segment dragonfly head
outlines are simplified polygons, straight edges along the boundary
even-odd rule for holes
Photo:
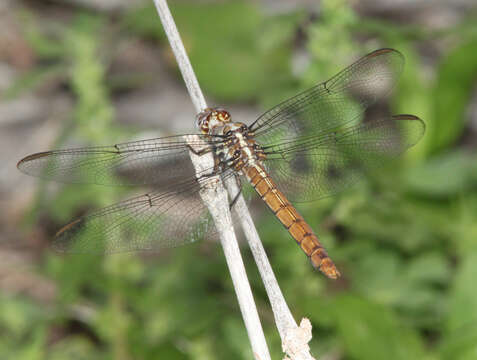
[[[197,125],[203,134],[209,134],[213,133],[214,128],[223,126],[231,121],[231,116],[229,112],[221,108],[207,108],[201,112],[197,116]]]

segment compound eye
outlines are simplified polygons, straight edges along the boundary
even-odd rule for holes
[[[240,150],[235,150],[234,155],[232,155],[236,158],[238,158],[240,156],[241,152]]]
[[[230,121],[230,114],[226,111],[222,109],[217,108],[216,113],[217,111],[217,117],[219,121],[227,123]]]

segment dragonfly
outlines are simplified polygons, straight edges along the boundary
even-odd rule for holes
[[[398,50],[384,48],[369,53],[326,81],[322,82],[275,106],[250,123],[234,122],[229,112],[221,108],[206,108],[195,117],[200,132],[192,143],[183,135],[170,136],[105,146],[87,147],[40,152],[27,156],[18,162],[18,169],[27,174],[66,183],[88,183],[110,185],[151,186],[150,192],[92,212],[70,222],[56,233],[53,245],[57,250],[66,252],[109,253],[132,251],[157,251],[193,242],[213,232],[214,228],[206,207],[200,197],[200,193],[211,177],[218,176],[225,180],[231,177],[244,177],[289,233],[310,260],[313,266],[329,278],[336,279],[341,274],[315,233],[290,201],[309,201],[329,196],[345,189],[364,177],[370,171],[397,157],[420,140],[425,131],[425,123],[417,116],[405,114],[369,119],[364,115],[366,109],[385,97],[395,85],[403,69],[404,57]],[[204,147],[197,155],[213,152],[214,166],[195,173],[189,153],[196,147]],[[235,199],[229,199],[232,207]]]

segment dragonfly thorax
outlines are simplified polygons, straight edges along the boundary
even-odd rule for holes
[[[248,127],[248,126],[240,122],[233,122],[214,129],[214,134],[225,136],[224,147],[218,148],[216,152],[219,159],[229,166],[240,172],[244,166],[251,166],[262,160],[266,157],[264,152],[260,145],[253,139],[253,134]]]
[[[245,166],[255,165],[257,161],[265,159],[265,155],[262,148],[256,142],[253,138],[253,134],[245,123],[238,122],[231,122],[231,114],[222,108],[208,108],[197,115],[197,124],[202,133],[210,135],[220,136],[224,138],[223,144],[215,148],[215,152],[222,164],[233,168],[239,171]]]

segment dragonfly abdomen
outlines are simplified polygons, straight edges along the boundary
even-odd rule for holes
[[[295,208],[287,199],[283,193],[279,190],[274,182],[261,165],[256,163],[243,169],[244,173],[251,184],[279,220],[285,227],[301,248],[310,259],[314,267],[318,269],[330,278],[336,279],[340,274],[335,265],[311,228]]]

